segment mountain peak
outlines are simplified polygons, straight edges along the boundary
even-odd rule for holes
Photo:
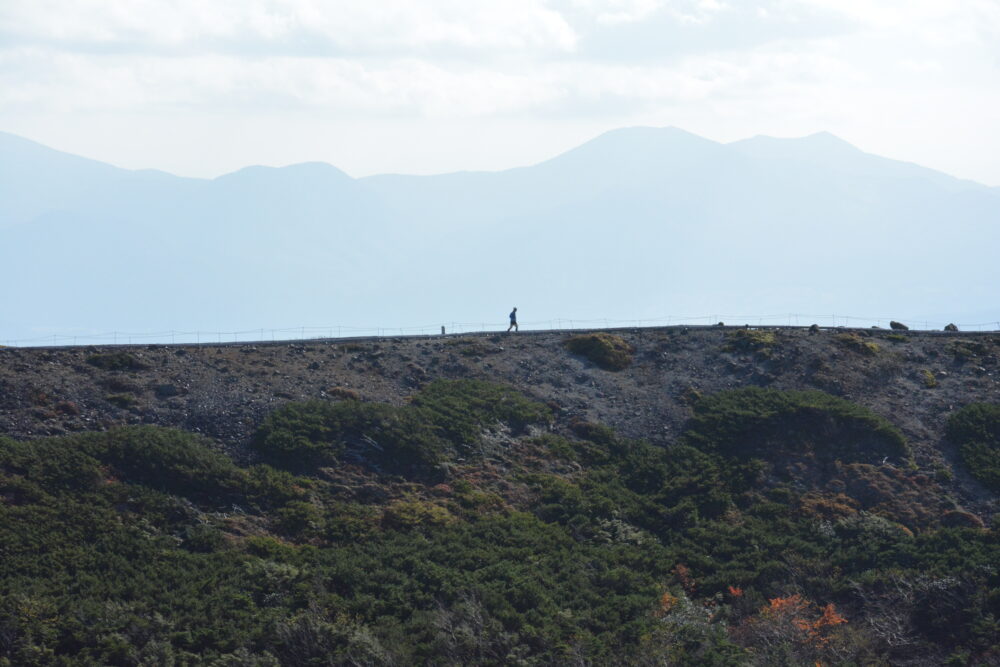
[[[833,148],[847,149],[853,151],[860,151],[857,147],[843,139],[827,131],[821,131],[802,138],[800,141],[815,146],[823,146]]]
[[[661,127],[637,126],[611,130],[542,164],[551,165],[573,163],[607,167],[626,162],[636,166],[650,166],[663,160],[682,161],[692,160],[721,148],[721,144],[675,127]]]
[[[631,148],[653,145],[657,148],[700,145],[704,146],[718,145],[718,143],[674,126],[657,127],[645,126],[634,126],[610,130],[583,144],[579,148],[584,148],[591,146],[614,145]]]
[[[769,159],[816,159],[847,158],[863,155],[863,151],[846,141],[826,131],[821,131],[807,136],[790,138],[759,135],[727,144],[728,147],[748,156]]]
[[[353,179],[343,171],[327,163],[321,162],[305,162],[281,167],[259,165],[249,166],[218,177],[214,181],[218,183],[235,182],[258,182],[262,183],[303,181],[307,182],[328,181],[349,181]]]

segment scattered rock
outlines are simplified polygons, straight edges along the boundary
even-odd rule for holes
[[[909,328],[908,326],[900,322],[892,320],[894,321],[890,321],[890,328],[894,330],[908,330]]]
[[[958,332],[959,330],[957,326],[953,323],[949,323],[944,327],[944,331],[951,332]]]

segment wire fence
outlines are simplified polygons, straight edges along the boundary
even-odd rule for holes
[[[2,345],[9,347],[45,347],[54,346],[175,344],[187,345],[249,343],[325,339],[448,335],[506,331],[508,322],[448,322],[432,325],[393,327],[336,325],[246,329],[235,331],[209,330],[190,331],[122,332],[117,331],[81,334],[49,334],[36,337],[3,340]],[[630,320],[608,319],[559,319],[519,322],[521,331],[556,331],[567,330],[716,325],[723,322],[727,325],[761,327],[776,326],[805,327],[815,324],[824,327],[866,328],[873,327],[889,328],[890,318],[865,317],[831,314],[734,315],[715,314],[699,316],[670,316]],[[961,332],[1000,331],[1000,321],[976,323],[954,323]],[[905,321],[910,330],[941,331],[949,323],[937,321]]]

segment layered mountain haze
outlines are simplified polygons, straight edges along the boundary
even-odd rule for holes
[[[225,330],[300,325],[431,326],[450,321],[498,322],[515,302],[527,319],[630,319],[717,313],[840,313],[927,320],[982,321],[1000,274],[992,255],[1000,240],[1000,190],[863,152],[827,133],[792,140],[760,137],[723,145],[674,128],[633,128],[611,131],[569,152],[533,166],[492,173],[466,172],[434,176],[386,175],[355,179],[328,164],[310,163],[281,168],[251,167],[211,180],[182,178],[155,171],[131,171],[59,152],[9,134],[0,134],[0,261],[6,285],[4,339],[96,331]]]

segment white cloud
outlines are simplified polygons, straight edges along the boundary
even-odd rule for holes
[[[382,0],[374,2],[303,0],[76,0],[6,0],[0,11],[0,30],[19,42],[45,44],[55,48],[142,51],[244,50],[278,54],[305,47],[359,54],[408,50],[459,49],[481,51],[504,49],[572,50],[576,36],[560,15],[536,0],[508,0],[503,3],[438,0],[416,3],[405,0]]]
[[[401,59],[371,64],[349,59],[273,57],[247,60],[229,56],[212,55],[168,58],[123,56],[92,57],[67,53],[45,54],[25,50],[0,56],[0,73],[28,62],[42,83],[25,83],[0,89],[0,111],[18,108],[46,112],[55,110],[67,113],[131,112],[172,108],[180,110],[209,112],[214,109],[257,111],[277,108],[322,110],[329,113],[414,114],[438,117],[473,116],[528,110],[555,100],[556,93],[549,75],[537,72],[520,73],[473,67],[449,68],[418,59]]]
[[[659,10],[666,4],[666,0],[573,0],[572,6],[576,11],[588,16],[598,23],[610,25],[640,21]]]
[[[1000,37],[1000,4],[992,0],[963,0],[959,2],[942,2],[938,0],[880,0],[876,3],[869,0],[797,0],[803,4],[821,8],[848,16],[870,35],[879,34],[885,37],[907,37],[914,42],[930,46],[959,48],[980,45],[990,45],[994,48],[1000,47],[997,42]]]
[[[586,16],[599,25],[613,25],[639,22],[647,19],[656,14],[664,14],[681,23],[690,24],[697,24],[709,22],[718,14],[732,8],[728,3],[717,0],[571,0],[570,5],[576,13]]]
[[[363,3],[343,0],[4,0],[0,1],[0,129],[25,132],[44,141],[60,117],[121,129],[122,136],[141,134],[150,121],[223,131],[227,125],[200,120],[221,115],[252,125],[262,146],[270,140],[265,129],[300,122],[320,132],[332,122],[344,133],[363,116],[369,137],[378,137],[377,123],[392,124],[397,137],[408,127],[417,135],[433,123],[437,137],[447,136],[447,126],[465,127],[454,145],[440,148],[458,161],[473,126],[513,128],[532,139],[533,156],[547,132],[525,128],[571,126],[576,134],[638,122],[679,125],[714,138],[737,138],[759,133],[792,134],[826,129],[874,147],[932,146],[958,172],[963,159],[987,181],[1000,184],[1000,166],[989,170],[981,137],[997,137],[988,118],[1000,89],[1000,4],[994,0],[759,0],[753,3],[722,0],[371,0]],[[519,137],[492,140],[488,149],[507,156]],[[562,132],[551,150],[565,148],[569,135]],[[312,146],[288,147],[298,160]],[[398,145],[372,148],[375,154],[399,150]],[[315,155],[341,164],[348,157]],[[476,165],[483,168],[489,159],[476,154]]]

